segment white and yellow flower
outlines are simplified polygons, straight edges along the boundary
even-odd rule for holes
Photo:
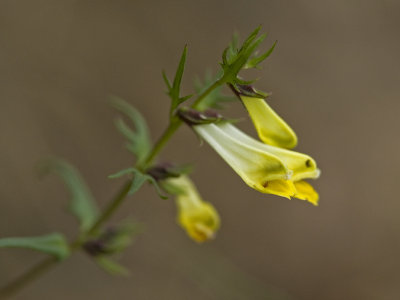
[[[192,125],[194,130],[208,143],[214,148],[217,152],[236,172],[249,186],[261,192],[273,194],[289,198],[293,197],[311,202],[312,204],[317,205],[318,201],[318,195],[311,185],[302,180],[309,178],[317,178],[320,173],[315,162],[310,156],[300,153],[265,144],[256,140],[242,132],[230,123],[219,123]]]

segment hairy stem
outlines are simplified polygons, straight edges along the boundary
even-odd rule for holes
[[[60,261],[53,257],[48,257],[37,264],[10,283],[0,289],[0,299],[7,299],[15,294],[27,285],[47,272]],[[131,186],[131,181],[127,181],[122,187],[111,201],[102,212],[92,227],[87,232],[83,238],[77,237],[70,245],[71,252],[75,252],[81,248],[87,237],[96,233],[121,205],[126,197]],[[168,126],[155,144],[152,150],[146,159],[143,165],[143,169],[149,168],[154,161],[173,135],[182,124],[182,121],[176,117],[172,117]],[[221,78],[199,95],[191,107],[197,108],[200,103],[204,99],[216,88],[224,84],[224,79]]]

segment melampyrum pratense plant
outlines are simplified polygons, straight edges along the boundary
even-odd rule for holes
[[[169,79],[165,72],[162,73],[171,103],[169,111],[169,123],[157,142],[153,145],[145,120],[137,110],[125,101],[116,97],[111,100],[112,106],[124,115],[127,119],[117,119],[116,126],[119,132],[126,138],[128,150],[133,154],[136,163],[108,177],[112,179],[123,177],[129,178],[107,206],[101,209],[97,205],[93,196],[76,169],[65,161],[58,159],[49,159],[39,165],[40,174],[55,173],[61,177],[71,194],[70,211],[79,221],[80,229],[75,239],[68,242],[62,233],[53,233],[44,236],[4,238],[0,240],[0,247],[19,247],[28,248],[46,253],[48,257],[14,281],[2,288],[0,292],[0,298],[6,298],[14,293],[55,264],[69,258],[74,251],[83,251],[101,267],[112,274],[127,274],[127,270],[115,261],[114,257],[125,250],[138,232],[138,227],[135,223],[125,220],[112,227],[106,225],[109,218],[126,198],[133,195],[146,183],[150,183],[162,199],[173,197],[177,208],[177,222],[195,242],[201,243],[213,239],[220,226],[220,218],[216,209],[210,202],[203,200],[189,175],[191,169],[188,165],[172,162],[158,162],[158,156],[171,137],[181,125],[190,126],[196,134],[213,148],[251,188],[261,192],[289,198],[295,198],[308,201],[314,205],[318,205],[318,194],[305,179],[316,179],[320,173],[315,162],[310,156],[290,150],[297,145],[297,137],[293,130],[269,105],[266,101],[269,95],[258,90],[252,85],[256,81],[241,78],[238,73],[243,69],[260,68],[260,63],[270,56],[276,43],[265,53],[259,54],[257,50],[266,37],[266,34],[259,35],[260,28],[256,28],[239,47],[237,36],[223,52],[220,72],[213,80],[209,75],[204,82],[197,82],[194,94],[182,96],[180,92],[187,51],[185,46],[173,81]],[[224,103],[238,99],[246,109],[259,136],[259,140],[253,138],[235,127],[234,122],[216,111],[222,109]],[[221,89],[225,84],[232,92],[231,96],[222,95]]]

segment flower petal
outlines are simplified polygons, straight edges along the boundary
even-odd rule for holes
[[[318,193],[315,190],[308,182],[304,181],[298,181],[294,183],[297,192],[294,197],[303,200],[305,200],[311,203],[316,206],[318,205],[319,197]]]
[[[240,97],[248,112],[258,133],[259,137],[264,143],[279,147],[290,149],[295,147],[297,144],[297,137],[295,133],[287,123],[271,108],[263,98],[257,98],[240,95]]]
[[[264,184],[264,190],[260,191],[266,193],[273,194],[291,199],[291,197],[294,197],[296,193],[296,189],[292,181],[290,180],[272,180],[274,181],[269,181]]]

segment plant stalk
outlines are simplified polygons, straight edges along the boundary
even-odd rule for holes
[[[60,261],[53,257],[47,257],[16,279],[0,289],[0,300],[7,299],[14,295],[26,286],[47,272]],[[96,233],[121,205],[128,194],[130,188],[132,183],[128,180],[122,187],[108,205],[103,211],[94,224],[87,232],[84,236],[84,238],[78,237],[70,243],[70,249],[71,253],[80,249],[84,243],[86,238]],[[145,170],[151,165],[173,135],[182,124],[182,122],[177,116],[172,117],[168,126],[155,144],[152,150],[146,159],[143,165]],[[225,83],[224,78],[221,78],[199,95],[191,107],[196,108],[201,102],[205,98],[216,88]]]

